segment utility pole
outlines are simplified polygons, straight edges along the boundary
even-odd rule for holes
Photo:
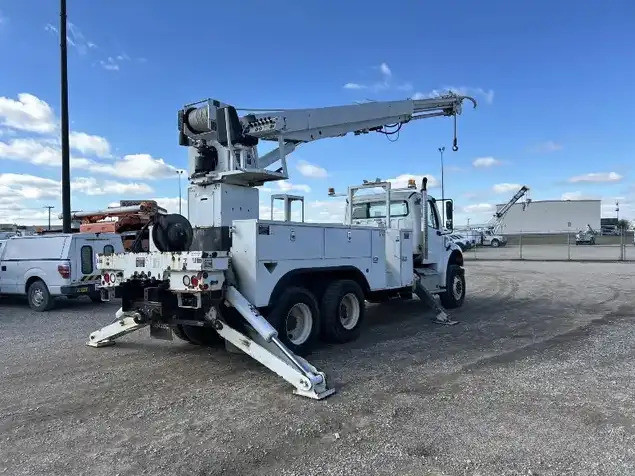
[[[43,207],[48,209],[48,229],[50,232],[51,228],[51,209],[56,208],[53,206],[45,206]]]
[[[68,102],[67,58],[67,25],[66,0],[60,0],[60,52],[61,74],[61,124],[62,168],[62,204],[63,226],[63,233],[71,233],[71,214],[70,173],[69,125]]]
[[[178,170],[176,171],[178,178],[179,200],[179,214],[182,214],[182,205],[181,194],[182,196],[181,189],[181,177],[183,173],[183,170]]]
[[[445,212],[444,189],[444,171],[443,154],[445,150],[445,149],[444,145],[443,147],[439,147],[438,150],[440,152],[441,162],[441,184],[442,192],[441,190],[442,196],[442,225],[441,230],[444,231],[446,226],[445,221]]]
[[[616,207],[615,210],[617,215],[616,217],[619,223],[619,201],[616,201],[615,203]]]

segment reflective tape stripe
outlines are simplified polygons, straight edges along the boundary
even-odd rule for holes
[[[94,281],[99,280],[101,279],[101,275],[85,275],[80,278],[80,281],[84,282],[89,281]]]

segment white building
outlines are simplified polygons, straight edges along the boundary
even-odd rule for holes
[[[520,203],[514,204],[502,220],[502,233],[506,234],[523,233],[555,233],[585,229],[588,223],[595,230],[599,231],[601,227],[600,221],[601,217],[601,200],[546,200],[544,201],[532,201],[528,204]],[[499,204],[496,209],[499,210],[505,205]]]

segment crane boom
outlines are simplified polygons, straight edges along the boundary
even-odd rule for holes
[[[523,185],[505,205],[501,209],[496,212],[488,225],[489,229],[496,229],[500,224],[503,218],[509,211],[515,203],[516,203],[529,191],[529,187]]]
[[[304,109],[286,109],[258,111],[239,116],[236,107],[211,99],[185,106],[179,113],[179,143],[192,148],[196,151],[191,154],[190,177],[205,175],[216,178],[232,176],[235,183],[239,170],[246,180],[254,183],[287,178],[285,158],[299,144],[327,138],[344,136],[349,133],[362,134],[373,131],[388,134],[394,133],[404,124],[413,120],[442,116],[456,116],[462,113],[462,102],[467,99],[476,107],[476,101],[470,97],[451,93],[435,98],[369,102],[360,104]],[[278,148],[259,158],[256,147],[259,140],[278,142]],[[264,169],[280,159],[283,163],[278,173],[265,173]],[[455,121],[454,149],[458,150]]]
[[[504,216],[519,199],[522,198],[529,189],[527,186],[522,186],[516,194],[511,198],[509,202],[500,209],[495,215],[495,218],[502,219]]]

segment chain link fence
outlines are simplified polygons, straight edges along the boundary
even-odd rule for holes
[[[479,243],[464,251],[464,257],[468,260],[521,260],[556,261],[635,261],[635,244],[632,230],[616,235],[602,235],[584,236],[584,241],[576,238],[577,232],[567,230],[563,232],[539,234],[535,233],[527,234],[512,234],[502,235],[507,242],[496,242],[494,246]]]

